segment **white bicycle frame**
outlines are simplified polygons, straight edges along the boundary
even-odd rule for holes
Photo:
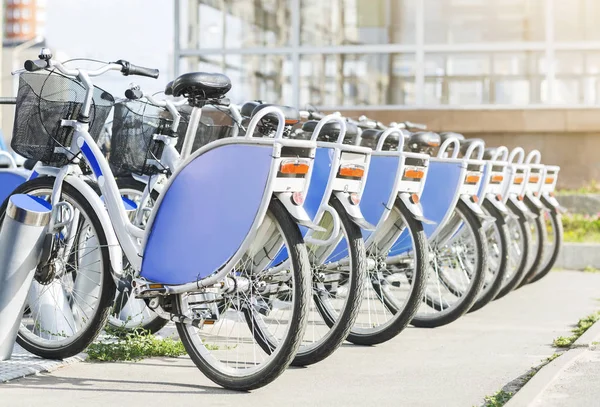
[[[89,133],[89,124],[73,120],[62,120],[61,125],[73,127],[74,131],[69,152],[70,156],[76,157],[80,152],[91,169],[103,196],[104,202],[91,186],[81,179],[77,158],[73,163],[60,168],[37,164],[34,173],[55,177],[51,200],[53,211],[52,219],[56,218],[56,209],[61,206],[59,202],[63,182],[67,182],[79,191],[89,203],[99,219],[106,236],[114,277],[119,278],[123,276],[122,263],[122,252],[126,256],[136,273],[140,273],[144,246],[149,232],[131,223],[116,182],[109,165],[95,141]],[[282,148],[288,146],[309,149],[309,158],[314,157],[315,142],[283,140],[282,137],[285,119],[282,113],[273,109],[265,109],[264,114],[276,114],[280,120],[275,139],[254,139],[249,131],[244,139],[220,140],[202,148],[182,162],[169,181],[173,180],[181,168],[185,167],[189,162],[206,151],[221,145],[242,141],[248,144],[273,145],[275,159],[262,205],[266,208],[273,193],[279,198],[288,210],[292,209],[291,214],[299,223],[309,227],[314,226],[301,206],[292,205],[290,198],[293,192],[307,188],[306,183],[293,180],[293,185],[275,177],[277,170],[281,164],[282,158],[278,158]],[[48,67],[53,68],[67,76],[78,78],[85,86],[87,91],[82,110],[84,117],[89,115],[94,90],[90,77],[99,76],[111,70],[121,70],[123,66],[116,64],[109,64],[97,70],[89,72],[78,69],[66,69],[58,62],[49,59]],[[204,287],[216,283],[227,271],[227,267],[222,267],[221,271],[204,280],[172,287],[164,286],[167,293],[179,293],[197,291]],[[187,135],[191,140],[196,131],[200,116],[200,108],[194,107],[190,120],[195,120],[188,128]],[[249,246],[251,238],[247,237],[235,256],[227,262],[227,266],[243,255],[243,251]],[[263,219],[256,219],[251,228],[254,233]],[[55,225],[52,221],[47,233],[53,233]],[[150,223],[156,214],[155,209],[151,215]],[[160,198],[154,208],[160,207]],[[257,115],[256,121],[261,119],[262,115]]]

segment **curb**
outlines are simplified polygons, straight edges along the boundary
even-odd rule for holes
[[[527,406],[532,407],[540,395],[559,377],[561,373],[593,346],[591,342],[600,341],[600,321],[595,323],[581,336],[571,345],[571,348],[566,351],[559,357],[541,368],[505,405],[505,407],[520,407]]]

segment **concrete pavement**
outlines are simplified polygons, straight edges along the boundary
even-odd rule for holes
[[[410,328],[393,340],[376,347],[344,346],[325,362],[306,368],[292,368],[268,387],[249,393],[235,393],[218,388],[204,377],[187,357],[175,359],[149,359],[136,363],[78,363],[50,373],[29,377],[0,385],[0,406],[25,406],[42,404],[47,407],[77,405],[89,407],[126,404],[131,407],[166,404],[177,405],[200,403],[209,405],[264,406],[338,406],[473,406],[482,404],[484,396],[492,394],[555,352],[551,342],[556,336],[568,335],[577,320],[600,308],[600,274],[562,271],[551,273],[538,283],[525,287],[494,303],[447,326],[431,330]]]

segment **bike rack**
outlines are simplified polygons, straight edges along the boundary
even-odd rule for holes
[[[40,201],[28,195],[16,194],[10,197],[0,232],[0,360],[6,360],[10,359],[26,303],[27,298],[42,251],[42,247],[46,229],[51,215],[51,206],[44,201]],[[40,285],[36,281],[34,285]]]

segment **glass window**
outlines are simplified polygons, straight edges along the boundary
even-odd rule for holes
[[[28,8],[23,8],[21,12],[23,18],[28,19],[31,17],[31,10]]]
[[[13,26],[13,32],[17,34],[20,33],[21,27],[20,29],[20,24],[18,23],[14,23]]]
[[[187,57],[187,66],[182,67],[190,71],[203,71],[223,73],[229,77],[233,85],[227,95],[233,102],[241,103],[253,98],[260,98],[270,103],[291,104],[293,95],[291,84],[292,67],[291,60],[288,56],[280,55],[210,55],[197,58]]]
[[[425,74],[424,103],[430,104],[472,105],[481,104],[518,104],[539,103],[541,99],[541,93],[540,84],[544,77],[546,66],[543,52],[532,52],[502,53],[426,53],[424,63]]]
[[[414,68],[414,54],[343,54],[335,55],[313,54],[301,56],[300,98],[301,104],[309,103],[322,106],[384,105],[393,104],[415,104]]]
[[[28,34],[30,30],[29,25],[28,23],[23,23],[22,26],[22,31],[24,34]]]
[[[600,19],[600,3],[596,0],[580,0],[558,1],[554,0],[554,13],[555,37],[556,41],[578,41],[591,40],[596,41],[600,40],[600,26],[598,22]]]
[[[281,47],[289,45],[291,36],[291,12],[290,8],[291,0],[230,0],[224,1],[201,0],[195,1],[182,2],[182,26],[198,24],[196,30],[186,30],[182,38],[182,46],[190,48],[234,48],[257,47]]]
[[[499,42],[526,41],[543,41],[545,37],[545,17],[544,6],[545,0],[423,0],[425,12],[425,43],[432,44],[438,43],[442,44],[461,43]]]
[[[416,0],[300,0],[301,22],[301,32],[300,37],[302,45],[318,46],[397,43],[410,44],[415,44],[415,18]]]

